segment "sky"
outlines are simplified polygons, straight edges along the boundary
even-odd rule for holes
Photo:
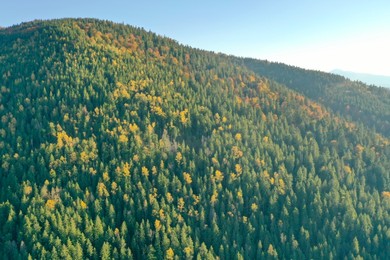
[[[199,0],[195,1],[185,0],[146,0],[142,1],[122,0],[69,0],[65,1],[47,0],[0,0],[0,26],[6,27],[35,19],[46,19],[76,17],[92,17],[137,26],[174,39],[183,44],[197,48],[239,56],[271,60],[308,69],[320,70],[327,72],[335,69],[390,76],[390,0],[322,0],[256,0]]]

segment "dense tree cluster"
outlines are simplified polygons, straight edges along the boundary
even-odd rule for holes
[[[360,82],[353,82],[341,76],[317,71],[313,71],[278,63],[252,59],[251,58],[238,60],[244,65],[258,74],[267,77],[285,85],[318,102],[330,109],[335,113],[364,125],[376,131],[389,138],[390,136],[390,90],[382,87],[368,86]]]
[[[91,19],[64,19],[32,22],[0,30],[0,235],[0,254],[11,259],[238,259],[282,258],[303,259],[360,258],[385,258],[389,256],[390,222],[390,140],[364,125],[345,118],[277,82],[261,76],[242,65],[243,60],[190,48],[138,28]]]

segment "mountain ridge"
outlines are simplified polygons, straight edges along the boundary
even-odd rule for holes
[[[352,121],[301,93],[314,93],[304,84],[299,88],[280,78],[280,73],[268,78],[270,70],[251,68],[246,60],[189,48],[141,29],[94,19],[65,19],[27,23],[13,28],[13,32],[0,31],[0,74],[2,78],[0,96],[0,163],[0,225],[2,236],[0,253],[10,258],[91,259],[179,259],[183,258],[212,259],[313,258],[372,257],[383,258],[390,254],[386,242],[389,237],[390,178],[388,174],[390,151],[388,138],[373,131],[370,125]]]
[[[279,63],[257,60],[248,58],[243,60],[243,64],[256,73],[272,79],[285,85],[289,88],[294,90],[325,106],[336,114],[339,114],[357,123],[361,123],[375,131],[380,133],[389,137],[390,129],[390,93],[388,89],[381,87],[369,86],[361,82],[354,82],[342,76],[319,71],[308,70]]]

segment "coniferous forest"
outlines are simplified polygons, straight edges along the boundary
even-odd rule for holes
[[[5,259],[387,259],[390,255],[390,92],[385,89],[369,86],[327,73],[303,70],[281,64],[217,54],[181,45],[175,41],[135,27],[92,19],[63,19],[46,21],[35,21],[0,29],[0,256]]]

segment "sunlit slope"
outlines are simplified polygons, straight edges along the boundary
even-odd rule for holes
[[[0,254],[7,258],[88,259],[176,259],[285,258],[302,259],[341,258],[345,257],[384,258],[390,254],[387,244],[390,236],[389,140],[363,126],[333,115],[332,111],[270,79],[257,75],[231,58],[182,46],[174,41],[137,28],[91,19],[67,19],[32,22],[0,30],[0,165]]]

